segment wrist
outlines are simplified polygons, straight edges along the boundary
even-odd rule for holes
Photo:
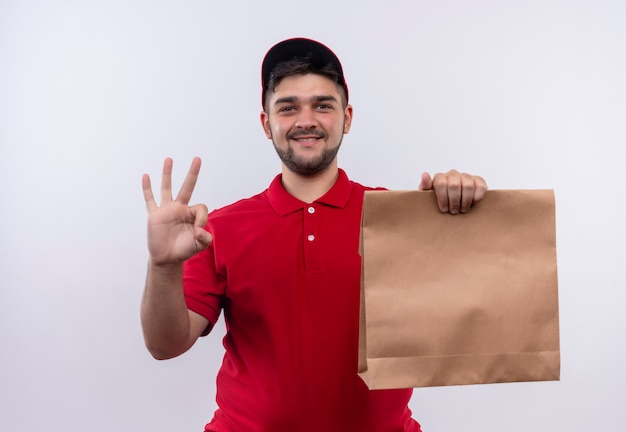
[[[150,256],[148,262],[148,267],[159,271],[160,272],[170,272],[170,273],[182,271],[183,261],[168,261],[155,259],[154,257]]]

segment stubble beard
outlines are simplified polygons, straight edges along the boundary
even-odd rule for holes
[[[286,150],[279,149],[275,141],[272,139],[276,152],[283,163],[289,170],[296,174],[306,177],[311,177],[325,171],[333,162],[337,155],[343,139],[343,134],[335,147],[327,148],[318,156],[312,159],[305,160],[296,156],[293,147],[289,144]],[[296,137],[288,135],[287,137],[288,141]],[[327,138],[326,134],[323,138]]]

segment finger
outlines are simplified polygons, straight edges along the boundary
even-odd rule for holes
[[[448,210],[451,214],[455,214],[459,213],[460,209],[461,198],[462,190],[461,175],[456,170],[452,170],[446,173],[447,185],[447,189],[449,210]]]
[[[432,179],[429,173],[425,172],[421,174],[421,181],[418,190],[431,190],[433,185]]]
[[[194,228],[202,228],[206,225],[208,217],[208,208],[203,204],[198,204],[190,207],[190,211],[194,218]]]
[[[161,185],[161,205],[172,200],[171,183],[171,177],[173,164],[173,160],[170,158],[166,158],[164,161],[162,174]]]
[[[190,168],[186,176],[179,192],[175,200],[183,204],[188,204],[190,200],[197,181],[201,165],[201,160],[198,156],[193,158]]]
[[[449,210],[448,182],[446,175],[438,173],[434,176],[432,184],[432,188],[435,192],[438,208],[443,212],[448,212]]]
[[[471,207],[474,202],[475,190],[475,185],[474,176],[467,174],[461,174],[461,194],[460,209],[461,213],[466,213]]]
[[[483,199],[488,188],[486,181],[481,177],[480,176],[474,176],[475,182],[474,202],[472,202],[475,203]]]
[[[212,242],[212,235],[204,229],[208,218],[208,208],[203,204],[198,204],[189,208],[194,218],[194,227],[195,239],[194,237],[197,252],[206,249]]]
[[[148,174],[143,174],[142,179],[142,188],[147,210],[150,212],[157,207],[153,194],[151,184],[150,178]]]

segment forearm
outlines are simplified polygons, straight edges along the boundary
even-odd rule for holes
[[[182,278],[182,264],[176,264],[164,266],[159,266],[149,261],[145,287],[141,307],[141,319],[144,337],[147,348],[156,359],[165,359],[175,357],[187,351],[193,344],[196,338],[192,337],[189,313],[185,302]]]

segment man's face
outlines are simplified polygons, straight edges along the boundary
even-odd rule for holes
[[[294,173],[305,176],[312,176],[325,170],[334,162],[344,134],[349,132],[352,116],[352,107],[348,105],[344,107],[339,87],[328,78],[313,74],[306,74],[287,77],[280,81],[274,92],[269,94],[265,109],[261,114],[261,120],[266,136],[272,140],[275,148],[284,165]]]

